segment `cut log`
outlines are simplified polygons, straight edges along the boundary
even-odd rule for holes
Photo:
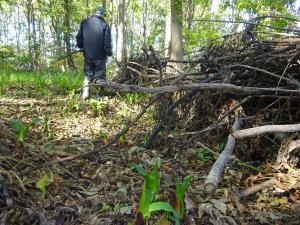
[[[262,134],[273,133],[284,132],[288,132],[288,133],[300,131],[300,124],[293,124],[289,125],[269,125],[258,127],[251,128],[242,130],[234,131],[232,134],[235,138],[240,139],[248,137],[257,136]]]
[[[235,139],[231,134],[228,136],[228,140],[226,145],[222,153],[221,153],[211,169],[209,174],[206,179],[204,187],[204,191],[208,194],[212,194],[217,190],[220,178],[224,170],[226,165],[230,158],[233,152],[235,145]],[[233,126],[233,130],[238,130],[240,126],[240,120],[236,119]]]

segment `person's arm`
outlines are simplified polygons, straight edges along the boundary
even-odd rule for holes
[[[79,48],[83,48],[83,22],[82,20],[80,27],[80,28],[77,35],[76,36],[77,47]]]
[[[104,46],[105,52],[107,57],[111,57],[112,55],[112,50],[111,35],[111,31],[109,26],[107,25],[106,25],[104,37]]]

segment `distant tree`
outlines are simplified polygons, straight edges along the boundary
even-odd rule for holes
[[[73,0],[64,0],[64,8],[65,12],[64,21],[64,40],[66,48],[67,59],[68,65],[71,69],[75,69],[75,66],[73,58],[71,52],[72,54],[71,41],[71,16],[70,18],[71,13],[70,4],[72,1]]]
[[[177,60],[183,60],[184,58],[183,38],[182,31],[183,20],[182,11],[182,0],[170,0],[170,13],[169,17],[170,25],[168,24],[171,27],[166,27],[167,31],[167,36],[171,38],[169,43],[170,43],[169,47],[170,49],[169,54],[170,52],[170,59]],[[180,69],[180,68],[182,64],[178,63],[172,63],[173,67],[177,70]],[[170,29],[169,33],[168,35],[168,29]],[[169,41],[168,39],[167,42]]]
[[[126,0],[119,0],[118,7],[118,24],[117,29],[118,27],[117,33],[118,31],[117,38],[117,47],[116,58],[119,63],[121,63],[125,61],[126,55],[126,35],[125,18],[125,14],[126,6],[125,8]]]

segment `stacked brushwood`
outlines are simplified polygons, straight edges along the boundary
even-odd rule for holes
[[[236,118],[244,118],[241,129],[272,124],[281,125],[286,125],[300,122],[300,104],[300,37],[295,35],[266,32],[266,33],[250,32],[246,30],[239,33],[225,36],[222,40],[213,41],[210,46],[202,48],[186,56],[187,60],[179,61],[167,59],[160,56],[162,52],[157,52],[151,47],[143,50],[143,54],[138,57],[132,57],[126,64],[120,74],[121,80],[117,83],[112,82],[105,84],[116,90],[158,94],[158,100],[156,106],[158,124],[150,133],[145,147],[149,148],[158,143],[157,135],[163,131],[170,132],[175,128],[180,128],[187,140],[183,147],[187,147],[213,130],[222,131],[224,139],[224,132],[229,132]],[[255,149],[260,149],[266,139],[259,137],[245,141],[251,151],[244,152],[240,154],[265,159],[275,154],[271,147],[275,144],[271,141],[267,151],[261,151],[258,155]],[[288,136],[278,131],[274,130],[270,139],[277,138],[279,142]]]

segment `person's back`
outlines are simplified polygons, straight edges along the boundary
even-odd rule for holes
[[[93,59],[104,60],[108,57],[106,56],[111,56],[111,48],[105,43],[110,43],[111,41],[110,32],[108,32],[109,28],[107,24],[103,18],[95,15],[93,15],[93,16],[83,21],[83,45],[84,57],[86,58]]]

